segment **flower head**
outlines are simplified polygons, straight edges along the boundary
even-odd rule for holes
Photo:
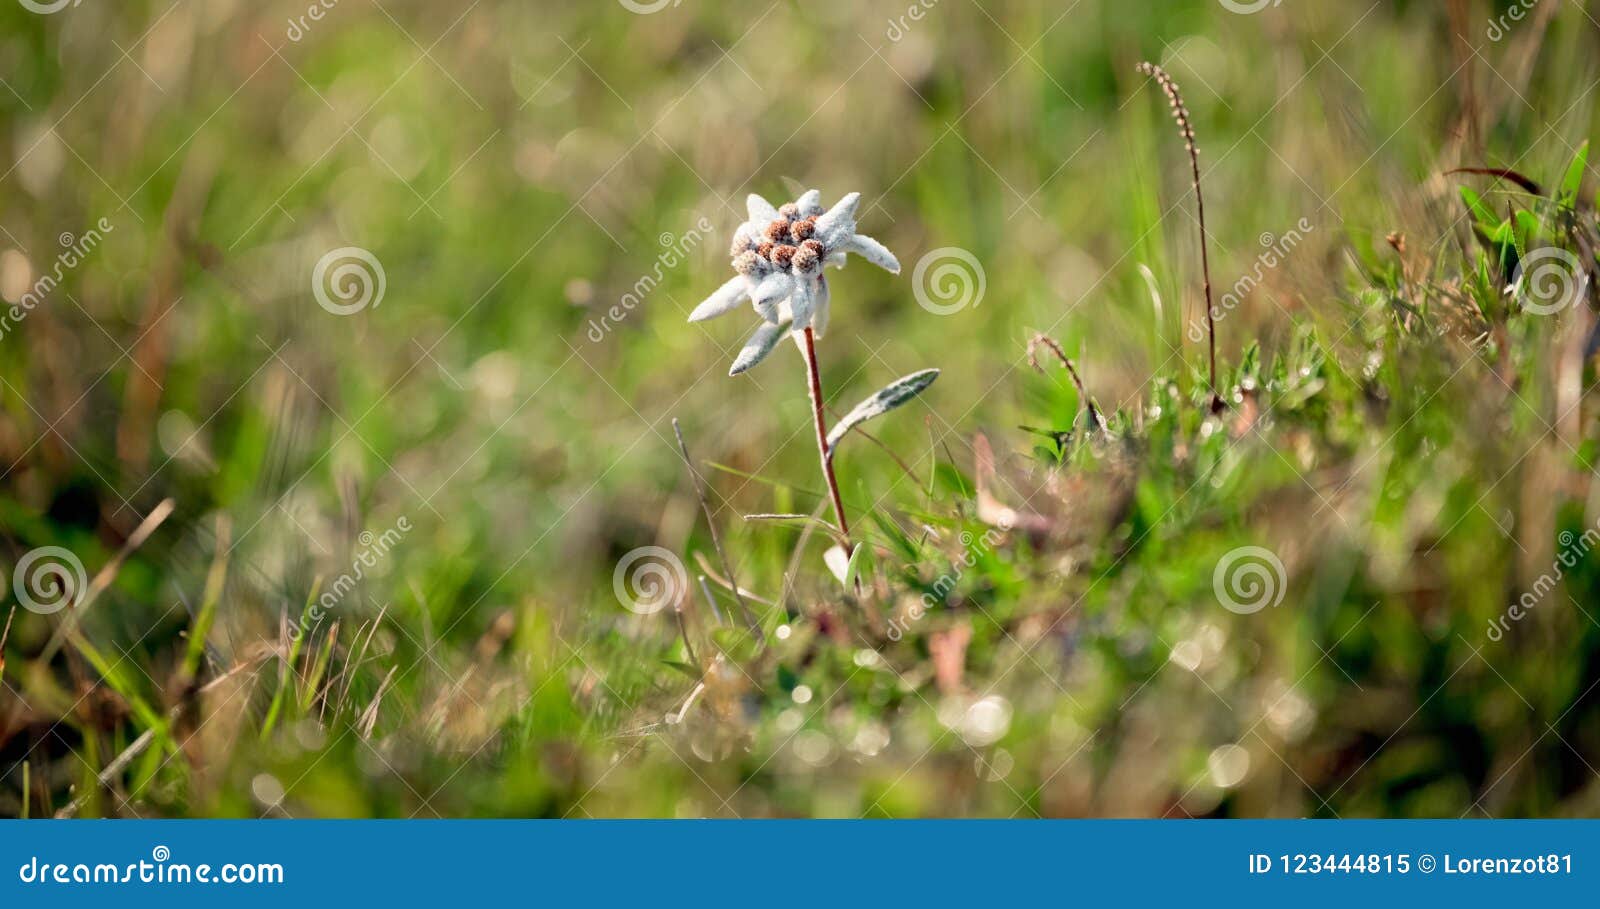
[[[689,322],[703,321],[732,311],[748,298],[764,323],[747,343],[730,374],[738,374],[766,358],[785,327],[796,333],[811,328],[820,336],[828,324],[830,295],[824,272],[825,266],[842,267],[851,252],[895,274],[901,269],[897,258],[878,241],[857,233],[855,217],[861,194],[849,193],[828,210],[823,208],[819,191],[813,190],[777,208],[756,193],[747,198],[748,219],[735,230],[730,250],[735,275],[690,314]]]

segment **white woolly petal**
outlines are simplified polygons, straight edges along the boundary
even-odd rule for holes
[[[829,249],[841,247],[849,241],[855,234],[858,225],[852,218],[830,226],[825,232],[821,227],[820,222],[815,237]]]
[[[817,337],[821,337],[825,332],[829,323],[831,294],[828,283],[825,278],[818,279],[818,285],[813,305],[812,326]]]
[[[816,227],[818,236],[825,245],[831,246],[835,243],[830,241],[830,237],[840,239],[854,233],[855,217],[860,200],[860,193],[850,193],[837,202],[832,208],[818,218]]]
[[[757,245],[761,238],[761,230],[752,222],[743,222],[735,229],[733,237],[734,243],[743,248],[751,248]]]
[[[811,325],[817,291],[817,279],[812,276],[796,276],[794,283],[794,288],[790,301],[795,329],[803,329]]]
[[[739,306],[749,295],[750,282],[741,275],[729,280],[692,311],[688,318],[688,322],[698,322],[710,319],[724,314]]]
[[[800,196],[796,203],[801,218],[815,217],[820,216],[825,210],[822,204],[820,191],[812,189]]]
[[[778,322],[777,304],[793,294],[794,280],[788,273],[778,272],[763,279],[751,293],[752,300],[758,313],[768,322]]]
[[[843,268],[847,263],[847,257],[845,251],[841,250],[836,250],[829,253],[823,264],[837,268]]]
[[[770,203],[758,194],[752,193],[747,198],[747,210],[751,221],[763,225],[779,218],[778,210]]]
[[[730,368],[729,376],[736,376],[754,367],[770,355],[784,335],[787,325],[762,322],[748,339]]]
[[[843,244],[842,249],[846,252],[854,253],[893,274],[899,274],[901,266],[894,254],[876,240],[868,236],[856,234]]]

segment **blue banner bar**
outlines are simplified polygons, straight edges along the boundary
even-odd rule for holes
[[[1348,905],[1351,898],[1451,900],[1451,905],[1502,904],[1508,899],[1570,898],[1592,906],[1600,883],[1600,822],[1560,821],[85,821],[0,823],[0,905],[174,905],[182,891],[199,890],[218,905],[283,905],[283,900],[398,900],[405,905],[485,896],[607,905],[704,905],[736,895],[764,906],[902,905],[1026,899],[1061,904],[1100,900],[1282,906]]]

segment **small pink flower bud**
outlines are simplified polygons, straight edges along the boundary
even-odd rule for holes
[[[787,269],[791,266],[793,258],[798,249],[794,246],[790,245],[778,245],[772,251],[771,256],[771,260],[774,265],[781,269]]]

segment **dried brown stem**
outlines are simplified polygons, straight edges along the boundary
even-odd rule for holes
[[[47,643],[39,659],[41,663],[48,663],[76,631],[81,616],[114,581],[127,558],[142,545],[175,510],[175,499],[167,498],[160,502],[144,519],[127,538],[119,551],[95,576],[81,595],[74,591],[75,599],[63,615],[63,620]]]
[[[703,481],[690,458],[678,421],[675,417],[672,422],[681,455],[688,470],[699,501],[706,517],[713,547],[717,553],[729,582],[729,586],[744,618],[752,633],[758,641],[764,641],[764,636],[754,613],[741,595],[731,563],[721,543],[717,525],[707,499]]]
[[[1138,71],[1155,79],[1169,100],[1173,117],[1178,126],[1190,160],[1193,188],[1195,192],[1202,261],[1203,284],[1209,343],[1209,380],[1212,396],[1210,408],[1213,413],[1220,413],[1225,406],[1219,391],[1216,368],[1216,339],[1204,204],[1201,190],[1199,156],[1191,121],[1177,85],[1166,71],[1153,63],[1142,62],[1137,66]]]
[[[1044,373],[1044,369],[1036,358],[1036,351],[1039,346],[1044,346],[1054,353],[1066,369],[1089,416],[1092,426],[1103,431],[1107,428],[1106,422],[1091,398],[1074,365],[1056,340],[1043,333],[1039,333],[1029,342],[1028,349],[1029,363],[1039,372]]]

